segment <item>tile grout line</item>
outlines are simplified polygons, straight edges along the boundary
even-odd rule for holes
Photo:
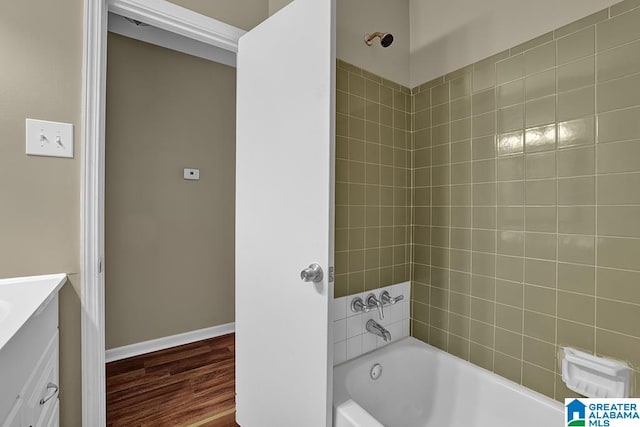
[[[493,84],[494,96],[494,108],[493,112],[494,116],[493,125],[494,129],[493,134],[494,166],[495,179],[494,183],[495,187],[495,210],[494,214],[495,240],[494,269],[494,275],[493,279],[494,285],[494,299],[493,306],[494,310],[493,317],[493,328],[492,372],[496,372],[496,363],[495,359],[496,349],[496,334],[497,314],[496,293],[497,255],[498,209],[498,198],[497,194],[498,180],[498,148],[497,144],[498,126],[498,91],[497,62],[492,65],[493,69],[493,75],[495,80]],[[472,163],[472,183],[474,182],[473,177],[473,160]],[[472,147],[472,161],[473,159],[473,145]],[[473,218],[473,207],[472,209],[472,220]],[[474,252],[472,244],[471,250]],[[474,226],[473,221],[471,226]]]
[[[377,265],[378,269],[378,287],[381,283],[382,269],[381,263],[382,259],[380,251],[382,239],[381,208],[382,204],[381,197],[381,181],[382,171],[381,150],[382,144],[381,125],[382,106],[380,89],[381,85],[376,82],[376,89],[378,93],[378,114],[377,137],[380,144],[377,148],[378,152],[377,159],[378,157],[378,178],[377,193],[378,201],[377,205],[378,243],[378,261]],[[367,160],[366,145],[365,146],[365,160]],[[365,248],[366,246],[366,231],[365,229]],[[365,211],[365,226],[366,224],[366,209]],[[366,81],[365,83],[365,97],[366,95]],[[366,201],[366,191],[365,193],[365,203]],[[365,138],[366,136],[366,127],[365,129]],[[366,254],[365,256],[365,265],[366,263]],[[365,168],[365,174],[366,172],[366,166]]]
[[[430,134],[429,147],[429,189],[430,187],[429,196],[429,270],[429,302],[428,306],[429,310],[428,317],[428,323],[429,327],[428,332],[429,340],[430,344],[434,338],[431,333],[433,328],[436,328],[432,325],[431,318],[433,307],[432,305],[433,301],[432,297],[433,285],[433,227],[433,182],[433,171],[434,167],[433,162],[433,154],[434,142],[433,137],[434,133],[433,116],[434,107],[433,102],[433,96],[434,88],[444,83],[444,81],[437,85],[435,85],[429,89],[429,100],[430,104],[429,115],[429,130]]]
[[[593,353],[597,355],[597,324],[598,288],[598,243],[599,239],[598,220],[598,180],[598,158],[599,130],[598,93],[597,87],[598,81],[598,67],[600,55],[597,49],[598,31],[598,27],[596,24],[594,27],[594,92],[594,112],[595,116],[594,145],[594,205],[594,258],[593,262],[594,266],[594,307],[593,338]],[[611,17],[611,7],[608,11],[609,20]]]
[[[636,340],[640,340],[640,336],[636,336],[610,329],[599,327],[596,328],[599,330],[606,331],[612,333]],[[594,326],[583,322],[571,319],[565,318],[560,318],[560,320],[585,327],[589,327],[593,328]],[[533,335],[528,334],[524,334],[524,336],[553,345],[555,344],[549,340],[544,339]],[[550,318],[554,318],[554,316],[546,313],[525,309],[525,312],[547,317]],[[490,327],[493,325],[482,320],[472,319],[474,321]],[[497,328],[508,331],[512,331],[498,325]],[[519,307],[513,306],[507,306],[512,308],[519,309]]]
[[[448,88],[448,102],[447,106],[448,118],[448,125],[449,129],[448,134],[447,151],[448,173],[448,184],[447,189],[449,209],[447,233],[449,246],[447,260],[447,289],[446,293],[447,299],[447,351],[450,351],[451,342],[451,247],[451,230],[452,210],[450,206],[451,196],[451,189],[450,185],[452,180],[452,171],[450,166],[451,162],[451,149],[452,145],[451,130],[451,103],[452,105],[451,81],[447,82]]]
[[[364,210],[363,245],[363,267],[366,269],[367,231],[366,210],[367,203],[366,186],[368,182],[367,177],[367,169],[366,164],[363,168],[363,176],[365,192],[364,197],[364,202],[365,206]],[[366,109],[366,78],[363,83],[364,103],[364,107],[365,111],[363,112],[365,129],[363,137],[364,137],[364,157],[366,161],[366,142],[367,138],[366,131],[367,114]],[[350,94],[349,99],[349,107],[351,107],[351,96],[357,97],[355,94]],[[360,336],[360,351],[362,348],[362,340]],[[366,291],[366,285],[363,278],[363,286]],[[347,341],[347,352],[348,354],[349,346]],[[363,277],[366,277],[366,273],[363,272]],[[350,140],[348,144],[351,144]]]
[[[555,123],[556,127],[555,136],[555,171],[556,207],[556,231],[555,235],[556,239],[555,246],[555,304],[554,337],[554,348],[557,354],[558,350],[558,280],[559,237],[559,200],[558,160],[557,156],[558,150],[558,98],[559,100],[558,91],[558,46],[556,41],[555,50],[555,62],[556,66],[555,71],[554,85],[555,93]],[[554,370],[553,393],[555,399],[557,395],[556,377],[557,371],[557,357],[556,355],[556,363],[554,363]]]
[[[347,254],[347,271],[349,272],[347,275],[347,292],[352,293],[351,284],[351,275],[349,267],[351,255],[350,253],[351,245],[351,227],[352,229],[350,208],[347,208],[347,248],[349,252]],[[351,120],[347,120],[347,158],[349,162],[351,159],[350,140],[349,136],[351,133]],[[351,191],[350,184],[351,178],[350,167],[347,167],[347,180],[349,183],[347,187],[347,200],[348,206],[351,206]],[[350,92],[351,86],[351,72],[347,70],[347,91]],[[347,97],[347,111],[350,111],[350,97]],[[345,344],[345,356],[346,354],[346,342]]]
[[[410,218],[409,231],[410,235],[409,240],[409,278],[411,293],[411,297],[409,301],[409,335],[412,336],[413,332],[412,306],[413,306],[414,261],[414,195],[415,182],[414,181],[414,161],[415,155],[414,132],[415,97],[411,89],[410,100],[410,149],[410,193]]]
[[[527,211],[527,190],[526,192],[527,174],[526,157],[527,153],[526,146],[526,137],[525,116],[522,123],[523,128],[522,135],[522,162],[523,166],[522,173],[523,190],[522,209],[522,234],[523,238],[522,243],[522,312],[521,352],[520,365],[520,384],[524,384],[524,337],[525,333],[526,293],[526,251],[527,229],[526,225]],[[526,106],[526,101],[525,88],[523,87],[523,106]],[[526,80],[523,75],[523,85]]]
[[[497,254],[498,232],[498,164],[497,140],[498,120],[498,101],[497,80],[493,88],[494,92],[494,108],[493,112],[495,117],[494,122],[493,149],[494,153],[493,157],[494,165],[494,186],[495,208],[494,219],[495,223],[494,238],[494,251],[493,255],[494,259],[493,282],[493,295],[494,317],[494,350],[495,348],[495,339],[497,324],[497,310],[498,306],[497,301],[497,264],[498,258]],[[494,352],[494,371],[495,373],[495,349]]]

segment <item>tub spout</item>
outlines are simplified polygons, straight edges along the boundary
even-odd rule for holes
[[[367,331],[383,338],[385,342],[391,341],[391,335],[389,331],[373,319],[369,319],[366,325],[366,329]]]

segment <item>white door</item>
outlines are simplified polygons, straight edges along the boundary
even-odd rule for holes
[[[329,281],[329,270],[333,263],[333,213],[335,37],[335,0],[296,0],[240,39],[237,72],[236,291],[236,393],[237,422],[243,427],[323,427],[331,425],[332,356],[330,318],[330,302],[333,297],[333,283]],[[301,270],[315,263],[324,270],[324,278],[318,282],[301,280]]]

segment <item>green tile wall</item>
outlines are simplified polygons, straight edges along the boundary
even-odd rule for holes
[[[556,399],[572,396],[561,381],[556,354],[561,346],[571,346],[626,361],[640,371],[640,7],[638,0],[628,0],[502,53],[422,85],[412,90],[413,142],[412,335],[467,360]],[[636,381],[634,396],[640,397],[640,381]]]
[[[336,122],[336,171],[335,298],[352,294],[410,280],[411,193],[411,93],[409,89],[379,77],[342,61],[337,62]]]

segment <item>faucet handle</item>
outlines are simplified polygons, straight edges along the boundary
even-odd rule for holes
[[[369,308],[376,308],[378,309],[379,317],[380,319],[384,319],[384,303],[380,300],[372,293],[367,296],[366,303]]]
[[[351,305],[351,310],[354,312],[360,312],[367,313],[371,310],[371,306],[365,305],[360,297],[357,297],[352,300]]]
[[[404,299],[404,296],[402,295],[392,298],[389,293],[388,291],[383,291],[380,296],[380,300],[381,300],[383,304],[387,304],[392,305]]]

